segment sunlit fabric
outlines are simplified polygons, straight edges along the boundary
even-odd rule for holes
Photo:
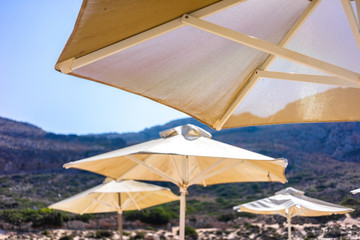
[[[172,193],[169,189],[154,185],[130,180],[115,182],[117,181],[112,181],[106,182],[83,192],[49,206],[50,208],[79,214],[94,213],[114,212],[130,210],[138,210],[168,202],[179,200],[179,197]]]
[[[65,164],[64,168],[75,168],[94,172],[115,179],[131,179],[157,181],[170,181],[179,186],[185,184],[188,186],[195,184],[206,185],[235,182],[267,182],[269,181],[286,183],[284,172],[287,165],[287,160],[283,159],[276,159],[240,148],[210,139],[211,135],[202,129],[192,125],[185,125],[167,131],[162,133],[161,138],[95,156],[85,159]],[[155,170],[159,170],[168,177],[160,175]],[[140,164],[144,162],[147,166]]]
[[[246,83],[268,58],[269,54],[186,25],[180,27],[101,59],[72,70],[69,74],[98,82],[140,95],[183,112],[214,128],[226,113],[246,86]],[[223,128],[270,124],[334,121],[360,121],[360,109],[354,104],[360,100],[360,90],[357,88],[323,84],[263,78],[259,80],[243,99],[224,123]],[[104,2],[92,0],[84,2],[75,29],[61,55],[58,64],[72,58],[78,58],[114,43],[122,41],[150,29],[212,4],[217,1],[177,1],[170,4],[159,1],[143,1],[131,3],[123,1]],[[311,16],[299,30],[287,47],[291,49],[359,73],[360,53],[355,43],[340,1],[328,0],[320,3]],[[247,0],[205,17],[206,21],[276,44],[280,42],[312,1],[305,0],[289,1],[285,0]],[[269,68],[274,71],[310,73],[302,66],[279,59]]]
[[[290,187],[278,192],[273,196],[266,198],[247,203],[234,207],[234,209],[240,212],[249,212],[259,214],[277,214],[286,217],[302,216],[309,217],[322,216],[336,214],[342,214],[347,213],[353,211],[353,209],[330,203],[316,199],[305,196],[303,192]]]

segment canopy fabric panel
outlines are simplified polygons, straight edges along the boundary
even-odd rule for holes
[[[69,74],[98,82],[140,95],[181,111],[216,129],[269,124],[345,121],[360,121],[360,111],[353,103],[359,100],[360,93],[359,68],[360,54],[347,18],[339,0],[322,1],[316,9],[312,11],[319,1],[298,0],[294,1],[278,0],[218,1],[210,0],[195,2],[190,0],[165,2],[157,0],[145,1],[108,1],[90,0],[84,2],[74,29],[56,65],[57,69]],[[320,74],[332,72],[332,68],[339,70],[335,76],[346,79],[319,80],[315,75],[291,81],[276,77],[271,78],[262,77],[252,82],[259,70],[267,70],[271,64],[268,52],[258,50],[199,29],[179,18],[184,14],[195,14],[209,8],[214,9],[198,16],[208,22],[274,44],[286,45],[294,28],[296,33],[288,48],[322,61],[328,67],[320,67]],[[72,68],[72,62],[117,44],[124,42],[170,23],[172,27],[163,30],[121,50],[108,54]],[[302,67],[293,63],[277,64],[279,71],[305,73]],[[312,13],[303,26],[298,30],[298,22],[306,18]],[[316,67],[304,60],[300,64]],[[223,8],[216,8],[222,4]]]
[[[172,20],[179,17],[185,13],[192,12],[219,1],[220,0],[206,0],[200,1],[184,0],[180,1],[152,0],[129,1],[125,0],[114,1],[84,0],[81,8],[73,31],[58,61],[59,62],[66,60],[73,57],[77,58],[142,32]]]
[[[49,206],[50,208],[79,214],[92,213],[114,212],[130,210],[138,210],[149,207],[168,202],[179,200],[179,197],[172,193],[169,189],[150,184],[129,180],[120,182],[112,181],[101,184],[95,187],[80,193],[74,196],[56,203]]]
[[[258,69],[262,69],[265,61],[269,58],[269,54],[209,33],[185,24],[179,23],[179,27],[121,51],[72,70],[70,74],[98,82],[140,95],[179,110],[214,128],[247,85],[249,80]],[[324,83],[312,83],[312,79],[305,81],[291,81],[278,78],[260,78],[253,88],[249,91],[222,127],[227,128],[256,125],[309,122],[336,121],[360,121],[360,111],[352,104],[360,99],[359,82],[353,85],[334,84]],[[116,42],[121,42],[155,27],[175,20],[180,22],[179,16],[219,3],[215,1],[196,3],[189,1],[162,4],[162,1],[127,3],[118,0],[111,12],[103,13],[110,9],[95,1],[88,1],[82,8],[74,31],[58,63],[71,58],[77,58]],[[339,0],[322,1],[294,36],[287,48],[353,71],[359,71],[360,54]],[[232,6],[204,17],[205,21],[275,44],[279,44],[312,2],[305,0],[288,1],[284,0],[249,0],[234,2]],[[292,63],[284,63],[276,65],[277,60],[271,70],[325,75],[323,72],[307,71],[302,66]],[[112,16],[111,30],[101,28],[93,29],[93,21],[99,22]],[[88,42],[95,45],[85,50],[81,50]],[[111,35],[111,40],[101,40],[106,34]],[[104,6],[107,10],[100,11]]]
[[[287,188],[282,191],[277,193],[273,196],[255,201],[247,203],[235,207],[233,208],[239,211],[248,212],[259,214],[276,214],[281,215],[287,217],[302,216],[309,217],[322,216],[334,214],[342,214],[347,213],[354,210],[342,206],[330,203],[316,199],[305,196],[303,192],[297,190],[292,188]]]
[[[288,161],[284,159],[276,159],[240,148],[210,139],[208,135],[203,135],[197,126],[190,125],[186,125],[180,127],[174,128],[174,133],[165,135],[161,138],[81,160],[65,164],[64,168],[76,168],[94,172],[116,179],[130,179],[160,181],[169,181],[170,178],[173,183],[180,185],[184,183],[191,185],[196,184],[208,185],[221,183],[262,181],[287,182],[284,173]],[[149,168],[158,170],[168,176],[168,179],[154,171],[149,170]],[[199,132],[198,136],[189,135],[194,129]]]

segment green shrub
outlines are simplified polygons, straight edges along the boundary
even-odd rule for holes
[[[189,239],[196,240],[198,236],[198,232],[197,234],[196,229],[187,225],[185,227],[185,233],[186,239]],[[178,236],[180,234],[179,229],[177,232]]]
[[[61,240],[73,240],[73,237],[71,235],[68,235],[64,236],[58,239]]]
[[[169,222],[170,218],[169,214],[162,208],[160,207],[155,208],[147,211],[146,210],[143,216],[140,220],[145,223],[155,224],[158,225],[165,224]]]
[[[241,212],[236,214],[240,217],[250,218],[251,219],[256,218],[256,215],[251,213],[245,212]]]
[[[225,213],[227,214],[222,214],[217,217],[218,220],[222,222],[227,222],[235,219],[235,215],[231,213]]]
[[[105,238],[112,237],[113,235],[114,234],[110,231],[102,230],[98,230],[97,232],[96,230],[95,237],[96,238],[100,239]]]
[[[84,214],[82,215],[77,215],[72,219],[78,220],[83,222],[87,222],[87,224],[90,220],[94,219],[94,215],[92,214]]]
[[[185,236],[190,239],[197,239],[198,235],[195,229],[195,228],[186,225],[185,228]]]
[[[171,214],[167,211],[166,211],[161,207],[157,207],[155,208],[147,209],[140,211],[131,211],[125,212],[124,217],[126,220],[131,221],[139,220],[145,223],[160,225],[168,223],[171,218],[173,218]]]
[[[36,227],[53,226],[60,227],[63,223],[63,214],[59,212],[46,208],[38,210],[29,209],[15,210],[17,209],[5,210],[0,213],[0,219],[1,219],[8,223],[18,226],[26,222],[32,222],[32,227],[38,228]]]
[[[21,225],[22,222],[24,222],[24,217],[22,213],[18,210],[5,210],[1,212],[0,217],[0,218],[6,222],[11,224],[17,226]]]
[[[145,234],[142,232],[136,232],[136,235],[134,237],[130,237],[130,240],[131,240],[142,239],[140,240],[145,239]]]
[[[308,233],[304,239],[305,240],[309,240],[318,238],[312,233]]]

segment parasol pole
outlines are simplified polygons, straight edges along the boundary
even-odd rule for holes
[[[186,205],[186,198],[187,190],[189,182],[189,160],[188,156],[182,156],[182,160],[181,171],[182,182],[179,184],[180,192],[180,209],[179,230],[179,234],[180,240],[185,240],[185,225]]]
[[[122,211],[120,210],[119,209],[117,218],[118,225],[119,239],[121,240],[123,239],[123,235],[122,220]]]
[[[121,193],[118,193],[118,202],[119,206],[118,210],[117,221],[119,236],[119,239],[122,240],[123,238],[123,231],[122,216],[121,199]]]
[[[287,216],[287,220],[288,230],[288,240],[291,240],[291,217],[289,216]]]
[[[187,192],[186,188],[182,187],[180,187],[180,215],[179,226],[179,230],[180,240],[184,240],[185,238],[185,223],[186,205],[186,196]]]

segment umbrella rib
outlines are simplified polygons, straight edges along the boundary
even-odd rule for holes
[[[223,158],[218,161],[203,171],[201,172],[191,180],[189,185],[196,184],[200,179],[203,181],[207,178],[211,177],[224,171],[228,170],[228,169],[233,167],[244,162],[245,161],[241,160],[238,162],[227,167],[225,167],[214,172],[208,175],[206,174],[218,166],[226,160],[227,159]]]
[[[145,198],[146,198],[152,193],[150,192],[145,192],[145,195],[141,197],[137,200],[138,202]],[[137,205],[136,205],[139,211],[140,210],[142,209]]]
[[[222,117],[219,118],[214,124],[214,129],[220,130],[245,97],[250,91],[260,78],[254,73],[249,79],[241,90],[240,90],[235,99],[228,107]],[[278,46],[282,46],[282,47],[286,46],[300,28],[305,22],[319,4],[321,0],[312,0],[309,4],[305,10],[286,34],[279,43]],[[276,60],[276,56],[271,54],[262,65],[257,70],[267,70],[272,63]]]
[[[273,71],[264,71],[258,70],[254,73],[256,74],[258,78],[269,78],[294,81],[299,81],[313,83],[317,83],[331,85],[342,86],[347,87],[360,88],[360,81],[359,83],[355,83],[347,81],[344,81],[343,79],[336,77],[324,75],[299,74]]]
[[[115,198],[112,194],[111,197],[111,199],[114,205],[115,207],[116,205],[116,210],[119,211],[117,210],[121,210],[121,208],[120,204]],[[117,193],[120,194],[122,193]]]
[[[212,165],[205,169],[189,181],[189,185],[191,185],[195,184],[198,180],[203,178],[203,176],[207,174],[207,173],[215,168],[223,162],[225,161],[225,158],[222,158],[220,159]]]
[[[180,171],[177,165],[176,164],[175,160],[173,155],[172,154],[170,158],[173,166],[176,171],[179,178],[180,180],[181,178],[181,176]]]
[[[189,172],[189,179],[191,175],[192,177],[192,175],[197,168],[201,169],[200,168],[197,160],[195,160],[196,164],[196,166],[194,163],[194,165],[190,171]]]
[[[356,7],[358,19],[358,25],[360,29],[360,0],[355,0]]]
[[[139,211],[140,209],[140,208],[135,200],[132,195],[128,192],[125,193],[128,195],[129,199],[128,200],[130,199],[130,201],[132,201],[135,206]],[[125,201],[127,202],[129,201],[127,201]],[[125,203],[124,204],[125,206]]]
[[[230,169],[244,162],[245,161],[241,161],[241,162],[229,165],[228,167],[225,167],[214,172],[208,175],[203,176],[202,179],[205,180],[207,178],[209,178],[220,173]]]
[[[270,177],[271,172],[269,170],[265,169],[264,168],[252,163],[252,161],[246,161],[246,163],[256,168],[257,169],[262,170],[266,172],[268,179],[269,177],[270,182],[272,182],[271,179],[271,175]]]
[[[130,155],[128,156],[124,156],[126,157],[140,165],[144,166],[145,167],[154,172],[162,177],[175,184],[176,185],[180,184],[173,178],[159,169],[155,168],[148,164],[142,161],[137,159],[134,157]]]
[[[235,99],[226,109],[223,115],[214,123],[213,127],[218,130],[222,129],[222,128],[225,123],[236,109],[237,107],[259,79],[254,73],[242,88],[237,95]],[[321,0],[312,0],[294,24],[282,39],[278,45],[279,46],[285,46],[292,38],[298,30],[308,18],[314,10],[317,7]],[[259,68],[259,70],[266,70],[274,61],[276,57],[275,55],[270,55],[267,59]]]
[[[84,210],[80,212],[80,215],[84,214],[96,201],[97,200],[103,196],[104,194],[105,193],[100,193],[99,196],[95,197],[97,198],[93,198],[86,196],[86,197],[92,200],[93,200]]]
[[[77,69],[110,56],[117,53],[125,50],[131,47],[152,39],[166,33],[177,29],[185,25],[181,22],[179,18],[168,22],[133,36],[121,41],[105,47],[83,56],[78,58],[71,58],[57,64],[57,68],[63,73],[69,73]],[[213,14],[231,7],[246,1],[247,0],[222,0],[192,13],[195,17],[203,18],[211,14]]]
[[[101,201],[101,200],[88,197],[85,197],[92,200],[94,201],[92,202],[96,202],[101,204],[105,206],[109,206],[108,207],[117,209],[117,208],[113,206],[115,205],[112,205],[103,201]],[[115,206],[119,205],[117,203],[116,202]],[[103,194],[104,196],[104,193]]]
[[[190,15],[183,15],[182,21],[196,28],[209,32],[227,39],[264,52],[278,56],[290,61],[304,65],[344,79],[352,82],[356,83],[360,81],[360,74],[336,65],[311,57],[295,51],[285,48],[264,40],[235,31],[213,23],[194,17]]]
[[[360,40],[359,23],[357,20],[352,6],[350,0],[341,0],[343,7],[349,23],[351,29],[358,47],[360,50]],[[359,7],[360,4],[358,0],[356,2],[357,11],[358,9],[359,11],[360,5]],[[358,17],[359,19],[359,16]]]

